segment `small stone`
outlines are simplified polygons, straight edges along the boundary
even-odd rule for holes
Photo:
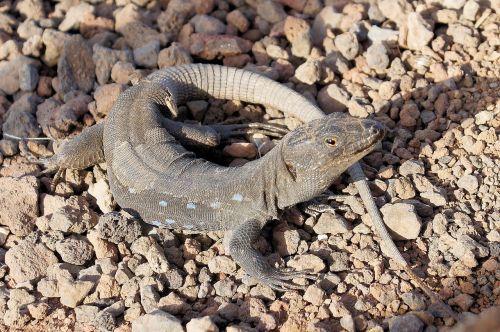
[[[479,186],[479,182],[476,176],[469,174],[462,176],[457,182],[458,187],[464,189],[470,193],[473,194],[477,193],[478,188]]]
[[[63,278],[58,282],[58,286],[60,294],[60,303],[68,307],[74,308],[80,304],[83,300],[90,292],[94,286],[94,282],[90,281],[74,281]]]
[[[312,47],[312,43],[310,29],[308,22],[306,20],[292,16],[287,16],[284,25],[284,32],[287,39],[292,45],[291,51],[294,56],[306,58],[310,53]]]
[[[150,285],[147,285],[140,288],[141,305],[146,313],[150,313],[158,309],[158,302],[160,297],[154,286]]]
[[[7,238],[10,233],[9,229],[5,227],[0,227],[0,246],[3,246],[5,243]]]
[[[424,328],[424,324],[416,315],[409,313],[411,314],[406,314],[402,316],[398,316],[393,318],[389,323],[389,330],[392,332],[422,332]]]
[[[42,41],[45,46],[45,51],[42,57],[43,62],[48,66],[51,67],[56,65],[58,61],[59,57],[63,50],[65,41],[70,37],[63,32],[52,29],[45,29],[42,35]]]
[[[218,332],[219,330],[217,326],[208,315],[204,317],[200,318],[194,318],[189,321],[186,325],[186,332]]]
[[[329,29],[336,29],[340,28],[341,23],[344,16],[343,14],[336,11],[333,6],[326,6],[315,16],[311,32],[312,40],[315,45],[322,45],[324,39]]]
[[[392,42],[397,42],[399,37],[399,31],[394,30],[385,28],[381,28],[377,26],[372,26],[368,32],[368,37],[373,43]]]
[[[317,273],[323,271],[326,266],[322,259],[312,254],[303,254],[299,256],[294,256],[293,259],[287,262],[287,266],[291,267],[298,271],[309,271],[313,273]]]
[[[60,241],[56,244],[56,250],[61,257],[63,261],[71,264],[78,265],[83,265],[93,257],[94,251],[92,246],[85,237],[77,236],[72,236]]]
[[[26,240],[19,243],[19,244],[9,249],[5,255],[5,262],[10,270],[10,277],[13,278],[16,283],[20,283],[33,280],[36,280],[46,275],[47,267],[58,262],[58,260],[56,256],[42,244],[34,244]]]
[[[64,17],[64,19],[59,26],[58,30],[66,32],[70,30],[77,30],[85,16],[89,14],[94,14],[94,6],[87,3],[83,2],[69,8]]]
[[[331,235],[342,234],[348,232],[348,229],[346,221],[343,217],[339,215],[326,212],[327,213],[322,213],[318,220],[317,224],[313,228],[316,234],[333,234]]]
[[[150,44],[154,44],[165,45],[167,39],[166,35],[161,33],[154,29],[148,26],[144,23],[140,21],[132,21],[119,28],[119,32],[124,36],[126,42],[132,49],[141,48],[146,45]]]
[[[232,259],[226,256],[217,256],[213,258],[208,262],[208,267],[211,273],[215,273],[234,274],[235,270],[237,269],[236,264]]]
[[[96,182],[90,184],[88,190],[89,194],[93,196],[96,200],[97,205],[103,213],[107,213],[112,211],[115,205],[112,196],[111,190],[108,183],[105,179],[101,179]]]
[[[190,36],[190,52],[192,55],[196,55],[205,60],[212,60],[218,57],[234,56],[237,55],[247,53],[252,49],[252,43],[248,40],[235,36],[227,35],[212,35],[195,33]]]
[[[417,293],[411,292],[407,293],[402,293],[401,298],[406,305],[412,310],[425,310],[426,308],[425,297],[422,295]]]
[[[342,327],[349,332],[354,332],[356,331],[354,319],[353,319],[352,315],[349,314],[342,317],[339,322]]]
[[[113,66],[111,72],[111,78],[115,83],[122,84],[127,84],[130,82],[132,74],[134,73],[135,69],[134,65],[131,63],[123,61],[117,61]]]
[[[314,305],[319,306],[323,303],[326,297],[326,292],[316,285],[310,285],[306,290],[303,296],[303,299],[308,302]]]
[[[34,66],[30,64],[26,64],[22,66],[21,66],[19,70],[19,82],[20,90],[25,91],[34,91],[37,86],[39,78],[38,69]]]
[[[298,231],[287,226],[283,227],[280,227],[274,231],[273,236],[273,243],[276,248],[277,252],[282,256],[286,256],[295,254],[297,252],[300,241],[300,235]]]
[[[50,226],[52,230],[55,230],[65,232],[81,234],[95,226],[97,224],[98,218],[97,214],[89,207],[89,203],[81,196],[72,196],[67,200],[65,205],[53,212],[50,221]]]
[[[452,305],[456,305],[460,307],[461,311],[465,312],[469,310],[469,308],[473,305],[475,301],[473,297],[471,295],[467,294],[460,294],[449,300],[449,304]]]
[[[472,0],[468,0],[465,4],[464,8],[463,9],[463,17],[468,20],[473,21],[475,21],[480,8],[479,4],[476,1]]]
[[[493,120],[494,116],[493,112],[485,110],[480,112],[475,115],[475,123],[478,125],[484,125],[488,123],[492,120]]]
[[[245,33],[249,28],[250,24],[248,20],[244,14],[238,9],[235,9],[227,14],[226,17],[226,21],[230,24],[237,28],[241,33]]]
[[[258,3],[257,8],[257,14],[261,17],[268,22],[273,23],[277,23],[284,20],[287,15],[283,8],[281,4],[275,2],[270,0],[263,0]]]
[[[305,83],[310,85],[320,81],[322,68],[321,67],[321,62],[317,60],[308,60],[302,64],[296,69],[295,74],[295,78],[301,82]]]
[[[178,43],[174,42],[168,48],[161,50],[158,56],[158,66],[160,69],[173,66],[192,63],[192,59],[189,53]]]
[[[145,44],[138,48],[134,48],[133,53],[134,60],[137,65],[147,68],[156,68],[158,61],[158,56],[160,49],[160,45],[159,41],[155,40],[147,44]]]
[[[195,101],[190,101],[186,102],[186,104],[194,119],[198,121],[202,120],[208,108],[209,104],[207,101],[203,100],[193,100]]]
[[[196,33],[202,33],[214,35],[222,34],[225,32],[226,28],[225,24],[217,18],[211,16],[205,15],[196,15],[189,21],[194,27]]]
[[[9,61],[4,61],[0,62],[0,77],[3,77],[0,81],[0,91],[2,91],[6,94],[12,95],[18,91],[20,87],[20,78],[19,76],[21,68],[27,65],[35,65],[39,64],[36,60],[23,56],[19,56],[14,59]]]
[[[318,103],[322,110],[328,113],[337,112],[341,112],[345,110],[349,101],[350,97],[349,93],[345,90],[336,84],[331,84],[324,87],[319,91],[317,99],[318,99]]]
[[[413,50],[420,50],[430,42],[433,38],[434,34],[431,27],[422,17],[419,13],[413,12],[408,15],[408,28],[407,43],[409,48]]]
[[[355,34],[351,32],[345,32],[335,37],[335,45],[339,50],[342,55],[348,60],[353,60],[358,54],[360,47],[357,39]]]
[[[160,310],[155,310],[148,314],[142,316],[132,321],[132,332],[154,332],[158,331],[181,332],[185,332],[179,320],[170,314]]]
[[[366,60],[369,67],[375,69],[381,70],[387,68],[389,64],[389,58],[387,54],[387,50],[382,43],[374,43],[367,49],[366,56]]]
[[[25,236],[29,234],[33,231],[38,213],[38,194],[39,184],[37,179],[33,176],[21,177],[23,178],[0,177],[0,201],[0,224],[7,226],[12,233],[19,236]]]
[[[64,95],[72,90],[79,90],[87,93],[91,91],[94,86],[95,78],[95,66],[92,59],[92,49],[80,35],[74,35],[65,41],[62,53],[59,59],[57,71],[59,80],[60,90]]]
[[[102,238],[116,244],[122,242],[131,243],[141,236],[141,225],[139,221],[135,219],[126,217],[122,214],[115,212],[107,213],[100,217],[97,227],[98,235]]]
[[[424,174],[425,170],[423,162],[422,162],[418,160],[411,160],[411,159],[406,161],[400,166],[399,170],[399,174],[402,176],[406,177],[410,175],[419,174]]]
[[[388,228],[396,235],[396,239],[400,239],[409,240],[418,238],[421,226],[422,225],[420,219],[416,213],[416,209],[414,205],[405,203],[397,203],[393,204],[385,204],[380,210],[384,217],[384,221]]]
[[[109,114],[115,102],[123,91],[125,91],[126,87],[125,85],[114,83],[102,85],[95,91],[94,95],[96,107],[95,116],[99,118],[104,117]]]
[[[443,7],[450,9],[460,10],[465,4],[466,0],[442,0],[440,1],[439,1]]]
[[[225,147],[224,146],[223,152],[232,157],[239,158],[243,158],[252,159],[256,157],[257,153],[257,149],[254,143],[245,143],[241,142],[243,143],[233,143]]]
[[[103,85],[107,83],[110,77],[111,71],[114,64],[119,61],[129,62],[132,63],[133,61],[133,56],[131,50],[113,50],[102,46],[98,44],[94,44],[93,49],[93,60],[95,65],[96,71],[96,77],[99,84]]]
[[[396,91],[396,85],[394,82],[384,81],[384,82],[380,84],[379,90],[379,94],[382,99],[387,100],[391,100],[392,97]]]
[[[229,278],[225,278],[227,279],[220,280],[216,282],[213,286],[217,295],[230,298],[236,293],[236,285],[234,281]]]

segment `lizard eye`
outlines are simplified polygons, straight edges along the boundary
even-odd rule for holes
[[[337,144],[337,137],[334,136],[332,137],[325,138],[325,144],[326,144],[331,147],[335,147]]]

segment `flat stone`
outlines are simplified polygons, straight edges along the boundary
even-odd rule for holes
[[[21,241],[19,244],[8,250],[5,256],[5,262],[10,270],[10,276],[16,283],[20,283],[39,279],[46,275],[47,271],[47,267],[58,262],[57,258],[52,251],[42,244],[34,244],[28,241]]]
[[[133,321],[132,322],[132,332],[184,332],[182,325],[179,320],[172,315],[163,311],[159,310],[155,310],[148,314],[141,316]]]
[[[416,212],[416,209],[414,205],[405,203],[396,203],[394,204],[385,204],[380,210],[384,217],[384,222],[391,231],[396,235],[396,239],[410,240],[418,238],[421,226],[422,225],[419,217]]]

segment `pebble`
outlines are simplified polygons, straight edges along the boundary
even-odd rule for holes
[[[287,39],[292,45],[291,52],[294,56],[301,57],[307,57],[310,53],[312,47],[311,32],[310,26],[306,20],[292,16],[287,16],[287,17],[284,23],[284,32]]]
[[[75,281],[64,278],[60,278],[62,279],[58,282],[58,286],[60,297],[60,303],[68,307],[73,308],[77,307],[84,299],[88,295],[95,285],[93,281]]]
[[[243,158],[252,159],[256,157],[257,155],[257,147],[252,143],[248,143],[242,142],[240,143],[233,143],[224,147],[223,152],[228,155],[235,158]]]
[[[145,68],[156,68],[158,63],[158,55],[160,51],[160,44],[158,40],[154,40],[149,43],[143,45],[139,47],[133,49],[133,56],[135,64],[136,64]]]
[[[245,33],[249,29],[250,25],[249,21],[245,15],[238,9],[235,9],[227,14],[226,16],[226,20],[228,24],[232,25],[238,29],[241,33]]]
[[[10,277],[17,283],[21,283],[39,279],[45,276],[47,272],[47,267],[58,262],[57,258],[52,251],[42,244],[34,244],[26,240],[24,240],[8,250],[5,256],[5,262],[9,269]]]
[[[339,50],[342,55],[348,60],[353,60],[357,56],[360,49],[360,46],[357,39],[355,34],[351,32],[345,32],[335,37],[335,45]]]
[[[194,27],[195,32],[198,33],[210,34],[214,35],[223,34],[226,30],[226,26],[223,22],[216,18],[211,16],[205,15],[197,15],[191,18],[190,22]]]
[[[366,60],[369,67],[378,70],[386,69],[389,65],[389,58],[387,53],[387,49],[385,47],[382,43],[374,43],[367,49],[366,56]]]
[[[345,110],[349,101],[350,97],[349,93],[344,89],[340,87],[336,84],[329,84],[321,89],[318,94],[317,100],[319,105],[324,112],[328,113],[337,112],[341,112]]]
[[[381,28],[377,26],[372,26],[369,30],[367,36],[373,43],[392,42],[397,42],[399,37],[399,31],[385,28]]]
[[[263,0],[258,3],[257,8],[257,14],[265,20],[270,23],[277,23],[285,19],[287,15],[283,8],[281,4],[270,0]]]
[[[393,318],[389,323],[389,332],[421,332],[424,328],[424,323],[415,315],[410,313],[402,316],[398,316]]]
[[[408,16],[408,25],[407,44],[410,49],[415,50],[420,50],[429,43],[432,39],[434,35],[430,25],[425,21],[419,13],[410,13]]]
[[[65,262],[76,265],[83,265],[93,257],[94,253],[93,247],[86,237],[78,236],[72,236],[56,243],[56,249],[57,253],[61,256],[61,259]]]
[[[63,232],[81,234],[94,227],[98,221],[98,216],[89,206],[88,202],[81,196],[73,196],[66,200],[64,206],[57,208],[50,217],[50,229]]]
[[[317,60],[308,60],[296,68],[295,74],[295,78],[301,82],[309,85],[313,84],[317,82],[321,79],[321,73],[322,69],[321,66],[321,62]]]
[[[395,239],[408,240],[417,239],[419,235],[422,224],[418,215],[417,215],[415,206],[407,203],[396,203],[394,204],[385,204],[380,210],[383,215],[384,222],[388,228],[390,230],[396,235]],[[400,221],[404,220],[404,222]]]
[[[85,17],[90,14],[94,14],[94,8],[91,4],[85,3],[79,3],[70,7],[67,11],[62,22],[60,24],[58,28],[61,31],[66,32],[72,30],[76,30],[79,28],[80,24]]]
[[[303,296],[303,299],[308,302],[314,305],[319,306],[323,303],[326,298],[326,292],[316,285],[310,285],[306,290]]]
[[[109,83],[101,86],[97,88],[94,94],[95,104],[95,110],[91,110],[89,111],[94,112],[94,116],[98,118],[104,117],[109,114],[115,102],[120,94],[127,88],[125,85],[114,83]]]
[[[218,332],[219,330],[217,326],[214,322],[209,316],[205,316],[205,317],[191,319],[186,325],[186,332]]]
[[[474,0],[468,0],[465,4],[463,8],[463,17],[468,20],[473,21],[475,21],[480,8],[480,5]]]
[[[170,314],[166,312],[159,310],[155,310],[132,321],[132,332],[154,332],[158,331],[181,332],[185,332],[179,320]]]
[[[333,234],[331,235],[342,234],[348,232],[348,229],[346,221],[343,217],[337,214],[327,213],[322,214],[319,218],[317,223],[313,228],[316,234]]]
[[[97,44],[93,45],[93,61],[95,65],[96,71],[96,77],[99,84],[103,85],[107,83],[110,77],[112,68],[115,63],[119,61],[129,62],[132,63],[133,61],[133,53],[129,50],[115,50],[107,48]]]
[[[311,31],[312,42],[316,45],[322,45],[323,41],[327,34],[328,29],[339,29],[344,15],[336,11],[333,6],[325,6],[315,17],[313,23]]]
[[[195,33],[190,36],[190,45],[189,50],[191,54],[206,60],[212,60],[219,57],[233,56],[249,52],[252,47],[252,43],[249,41],[236,36],[224,35],[212,35]]]
[[[34,91],[37,86],[39,78],[38,70],[34,65],[30,64],[25,64],[19,68],[19,84],[20,90],[25,91]]]
[[[75,35],[66,40],[60,57],[59,58],[57,70],[60,92],[65,94],[73,90],[79,90],[87,93],[91,91],[94,86],[95,78],[95,66],[92,57],[92,49],[80,35]]]
[[[462,176],[457,182],[458,187],[464,189],[470,193],[471,194],[476,194],[479,187],[479,182],[477,177],[473,175],[469,174]]]
[[[0,77],[2,77],[2,80],[0,80],[0,89],[3,93],[11,95],[17,92],[20,88],[20,78],[19,74],[23,67],[27,65],[37,65],[37,61],[27,57],[23,56],[19,56],[14,59],[9,61],[4,61],[0,62]],[[26,80],[26,77],[22,78]]]
[[[158,66],[160,69],[173,66],[192,63],[193,61],[188,51],[187,51],[178,43],[174,42],[167,48],[161,50],[158,55]]]
[[[425,170],[423,162],[419,160],[414,160],[410,159],[401,164],[399,168],[399,174],[406,177],[410,175],[419,174],[424,174]]]

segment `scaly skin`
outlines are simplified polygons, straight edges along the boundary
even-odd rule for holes
[[[260,75],[248,71],[220,66],[198,64],[173,67],[155,72],[137,86],[130,88],[120,96],[105,124],[102,143],[95,139],[91,145],[98,151],[104,150],[104,158],[108,165],[108,175],[113,193],[118,203],[125,209],[142,217],[146,222],[176,228],[203,230],[221,229],[234,231],[229,242],[231,253],[237,262],[249,273],[277,289],[296,288],[289,278],[306,275],[280,271],[270,268],[251,246],[264,223],[277,215],[278,211],[287,206],[311,199],[323,192],[336,177],[348,168],[355,182],[376,229],[392,255],[435,302],[441,302],[424,283],[413,273],[388,234],[368,188],[367,182],[357,161],[370,151],[381,138],[381,129],[375,122],[337,115],[325,115],[320,109],[293,90]],[[217,145],[219,134],[208,128],[192,130],[189,126],[171,127],[163,114],[177,115],[176,104],[207,97],[237,100],[260,104],[278,109],[307,123],[287,136],[271,153],[238,169],[222,167],[194,157],[173,136],[185,144],[195,141],[200,144]],[[56,157],[60,166],[80,153],[65,149]],[[328,153],[324,141],[325,135],[336,138],[335,154]],[[77,139],[75,144],[88,151],[90,142]],[[93,160],[102,161],[102,152],[96,153]]]

